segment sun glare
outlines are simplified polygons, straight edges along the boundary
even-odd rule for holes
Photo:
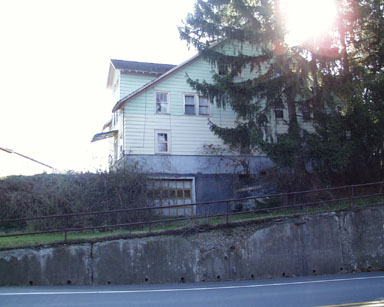
[[[337,12],[335,0],[280,0],[280,9],[286,26],[287,34],[285,42],[291,46],[299,45],[309,40],[314,40],[319,38],[330,30],[335,21]]]

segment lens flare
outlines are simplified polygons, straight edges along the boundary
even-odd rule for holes
[[[309,40],[315,40],[321,38],[321,36],[325,34],[331,29],[335,22],[337,13],[337,8],[334,0],[279,0],[279,6],[280,12],[287,32],[285,42],[290,46],[300,45]]]

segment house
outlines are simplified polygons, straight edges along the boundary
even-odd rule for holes
[[[193,79],[210,81],[212,74],[217,70],[199,54],[179,65],[174,65],[111,60],[108,78],[107,87],[112,90],[113,96],[112,118],[103,128],[104,132],[96,134],[93,141],[110,137],[113,153],[109,158],[110,166],[117,167],[137,163],[154,178],[152,200],[155,205],[163,206],[234,198],[239,176],[244,173],[246,164],[253,175],[257,175],[272,166],[272,162],[263,154],[243,155],[232,151],[217,137],[209,130],[209,121],[228,127],[233,125],[237,117],[230,108],[222,109],[211,103],[192,89],[186,81],[187,75]],[[288,113],[283,109],[274,111],[272,115],[271,130],[274,135],[285,132],[287,127],[283,122]],[[249,47],[227,43],[217,47],[224,52],[238,52],[241,47],[241,53],[256,52]],[[188,215],[194,213],[195,207],[179,209],[165,209],[164,214],[175,215]],[[245,71],[238,78],[250,77],[251,72]],[[200,209],[210,211],[210,206]],[[162,194],[159,189],[168,191]]]

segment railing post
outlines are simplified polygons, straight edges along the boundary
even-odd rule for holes
[[[69,218],[70,217],[66,216],[66,223],[65,228],[68,229],[69,227]],[[64,231],[64,241],[67,242],[68,238],[68,232],[66,231]]]
[[[355,198],[354,200],[355,194],[354,185],[352,185],[351,188],[351,200],[352,198],[351,207],[354,208],[355,206]]]
[[[229,222],[229,201],[227,201],[226,204],[226,224],[230,223]]]

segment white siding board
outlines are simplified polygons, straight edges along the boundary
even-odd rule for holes
[[[222,140],[217,137],[209,130],[208,119],[217,124],[223,127],[233,127],[236,116],[229,106],[225,109],[219,108],[214,104],[211,105],[210,116],[198,116],[184,115],[184,94],[196,92],[186,83],[187,78],[186,73],[191,78],[195,80],[211,82],[211,77],[215,70],[208,62],[200,58],[169,77],[158,83],[130,101],[124,106],[125,126],[124,130],[125,142],[125,149],[127,153],[138,154],[155,154],[155,145],[154,138],[155,130],[169,130],[171,133],[171,154],[176,155],[206,155],[210,153],[203,147],[206,145],[224,146]],[[155,91],[165,91],[169,93],[170,101],[170,115],[155,114],[155,100],[154,95]]]
[[[122,72],[120,76],[120,99],[128,95],[137,89],[141,87],[155,78],[156,77],[142,74],[130,73],[126,73]]]

